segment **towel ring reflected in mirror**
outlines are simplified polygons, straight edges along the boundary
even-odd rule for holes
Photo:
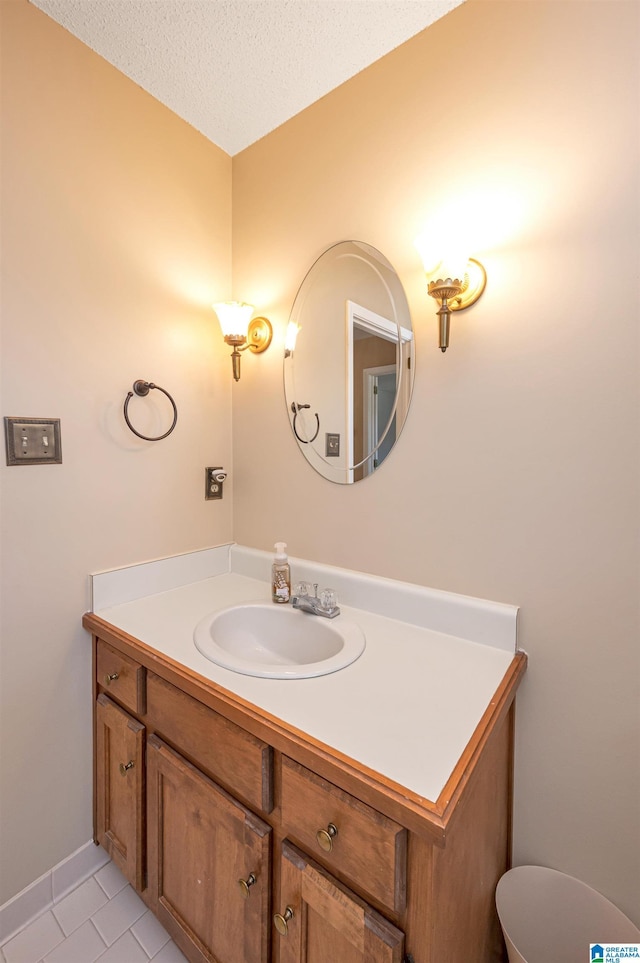
[[[300,443],[305,444],[311,443],[316,440],[320,430],[320,422],[318,412],[315,413],[316,425],[316,430],[314,434],[311,438],[307,439],[302,438],[298,432],[296,422],[298,415],[302,409],[310,409],[310,404],[303,404],[292,402],[291,405],[291,410],[293,414],[292,426],[295,436]]]

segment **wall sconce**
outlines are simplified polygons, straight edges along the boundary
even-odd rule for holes
[[[441,303],[437,313],[439,320],[439,346],[442,352],[446,351],[449,344],[450,320],[451,312],[463,310],[475,303],[484,291],[486,284],[486,271],[480,262],[460,252],[454,251],[438,260],[432,258],[434,243],[418,238],[415,244],[422,258],[428,282],[428,294]]]
[[[253,353],[261,353],[267,349],[272,339],[272,327],[268,319],[264,317],[257,317],[251,320],[254,307],[243,302],[229,301],[214,304],[212,308],[216,311],[225,342],[233,347],[232,359],[233,376],[236,382],[240,380],[240,353],[248,349]]]

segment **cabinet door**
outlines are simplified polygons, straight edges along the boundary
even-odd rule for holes
[[[126,877],[139,892],[144,888],[143,863],[144,829],[143,825],[144,763],[144,726],[101,693],[96,702],[96,837]]]
[[[401,963],[404,958],[404,937],[403,933],[286,840],[282,850],[281,875],[281,907],[278,920],[274,915],[274,922],[278,931],[279,963],[397,963]]]
[[[151,904],[160,920],[190,960],[220,963],[267,963],[269,946],[270,827],[154,735],[148,739],[147,764],[148,836],[148,882]]]

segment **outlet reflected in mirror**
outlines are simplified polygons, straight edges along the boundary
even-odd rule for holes
[[[284,363],[285,398],[291,426],[300,451],[315,470],[329,480],[347,485],[371,475],[387,458],[399,436],[408,413],[414,374],[414,343],[408,303],[401,282],[388,260],[372,246],[359,241],[345,241],[332,246],[319,257],[303,280],[291,311]]]

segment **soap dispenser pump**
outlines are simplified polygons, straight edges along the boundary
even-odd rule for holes
[[[272,600],[277,603],[287,603],[290,601],[291,589],[291,583],[290,568],[286,551],[286,543],[278,541],[275,545],[276,553],[272,567]]]

